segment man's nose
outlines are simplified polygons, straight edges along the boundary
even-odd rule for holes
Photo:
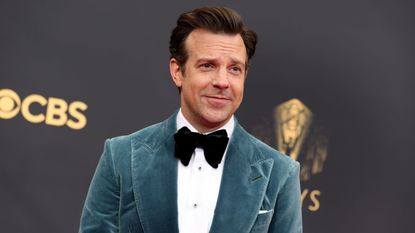
[[[229,76],[227,69],[225,68],[220,68],[215,76],[212,81],[213,86],[217,88],[224,89],[228,88],[230,84],[229,83],[228,74]]]

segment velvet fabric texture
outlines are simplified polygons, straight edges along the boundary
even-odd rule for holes
[[[88,191],[81,218],[79,233],[97,232],[102,233],[128,232],[133,233],[178,233],[177,192],[177,173],[178,161],[174,156],[174,135],[176,131],[176,113],[165,121],[145,128],[130,135],[113,138],[106,141],[103,154],[99,162]],[[227,152],[219,194],[210,233],[249,233],[275,232],[282,233],[302,233],[302,223],[299,176],[299,164],[248,134],[236,121],[235,127]]]

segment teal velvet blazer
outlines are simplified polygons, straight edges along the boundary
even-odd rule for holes
[[[165,121],[148,127],[130,135],[113,138],[106,141],[104,151],[95,172],[85,201],[80,224],[79,233],[86,233],[93,232],[100,233],[126,232],[137,233],[178,233],[177,186],[177,165],[178,161],[174,156],[174,140],[173,136],[176,131],[176,113]],[[228,147],[220,189],[210,233],[258,233],[267,232],[290,233],[302,233],[302,225],[299,176],[299,164],[248,134],[236,121],[235,128]]]

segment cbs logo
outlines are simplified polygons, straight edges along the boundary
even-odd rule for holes
[[[78,130],[84,128],[87,123],[87,119],[83,112],[89,107],[83,102],[79,101],[75,101],[69,104],[65,100],[53,97],[46,98],[38,94],[33,94],[29,95],[22,100],[20,98],[15,91],[8,89],[0,89],[0,119],[10,119],[16,116],[20,111],[23,117],[28,121],[32,123],[38,123],[45,122],[45,124],[53,126],[62,126],[66,125],[70,128]],[[30,109],[32,105],[37,105],[42,107],[44,111],[40,113],[33,113]]]

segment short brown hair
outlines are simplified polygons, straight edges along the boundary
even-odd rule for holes
[[[196,29],[206,29],[215,33],[240,34],[244,42],[247,51],[248,63],[255,52],[257,40],[257,36],[255,32],[247,28],[243,22],[242,17],[235,11],[226,7],[202,7],[184,13],[179,16],[176,27],[173,30],[170,37],[170,44],[169,48],[170,52],[170,58],[175,58],[181,68],[184,66],[188,57],[187,51],[185,49],[185,41],[191,32]]]

